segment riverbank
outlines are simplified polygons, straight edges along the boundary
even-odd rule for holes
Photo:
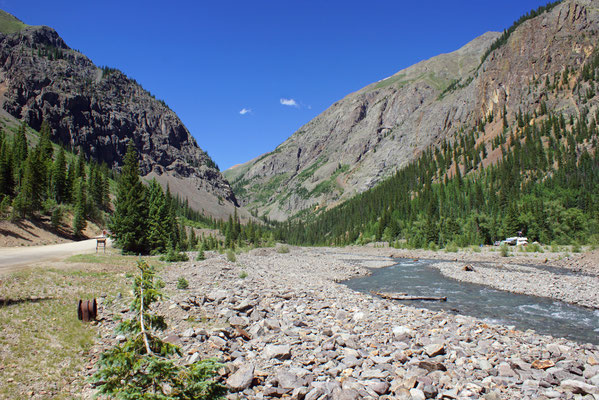
[[[444,276],[461,281],[489,286],[494,288],[511,292],[543,297],[548,297],[565,302],[595,309],[599,309],[599,277],[585,274],[566,274],[556,269],[546,269],[541,267],[511,263],[495,263],[473,262],[469,263],[459,262],[438,262],[430,265],[434,268],[438,268]]]
[[[160,304],[157,311],[167,317],[170,331],[163,333],[168,340],[181,345],[187,360],[215,356],[227,363],[222,373],[234,393],[228,397],[255,399],[288,396],[298,399],[326,399],[393,398],[407,399],[452,398],[517,399],[522,398],[581,398],[578,394],[599,394],[599,347],[589,344],[582,345],[567,340],[485,323],[475,318],[414,308],[353,291],[336,282],[369,273],[369,268],[394,264],[387,249],[386,257],[377,249],[290,248],[290,253],[279,253],[274,249],[257,249],[237,256],[237,262],[229,262],[224,255],[209,253],[207,261],[170,264],[162,273],[170,299]],[[127,318],[127,299],[102,305],[101,339],[93,352],[95,359],[101,350],[118,342],[112,328],[121,317]],[[189,289],[183,290],[175,288],[180,277],[189,281]]]

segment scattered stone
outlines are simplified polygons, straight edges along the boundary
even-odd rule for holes
[[[291,358],[291,350],[289,345],[267,345],[264,350],[264,354],[266,358],[276,358],[282,360]]]
[[[445,353],[445,349],[443,344],[438,343],[434,343],[424,347],[424,350],[426,354],[430,357],[434,357]]]
[[[555,363],[553,361],[549,360],[535,360],[532,364],[532,368],[538,369],[545,370],[554,366],[555,366]]]
[[[597,386],[588,384],[577,380],[569,379],[561,382],[560,386],[566,390],[570,391],[576,394],[599,394],[599,389]]]
[[[227,386],[233,391],[241,391],[247,389],[251,384],[254,377],[255,366],[252,364],[245,364],[240,367],[236,372],[227,379]]]

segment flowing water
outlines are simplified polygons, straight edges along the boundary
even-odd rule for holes
[[[459,314],[474,316],[489,322],[505,325],[512,325],[521,330],[532,329],[541,334],[562,337],[583,343],[599,344],[599,310],[589,309],[546,298],[512,293],[493,289],[486,286],[462,282],[445,277],[435,268],[430,265],[436,261],[426,260],[399,260],[398,264],[390,267],[373,270],[370,276],[350,280],[344,283],[351,289],[363,292],[377,291],[384,292],[405,293],[416,296],[444,296],[448,298],[446,302],[428,301],[406,301],[401,303],[433,310],[445,310]]]

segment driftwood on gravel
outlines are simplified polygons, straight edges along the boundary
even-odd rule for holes
[[[417,301],[447,301],[447,297],[423,296],[411,296],[404,293],[386,293],[374,291],[371,291],[372,294],[379,296],[386,299],[393,300]]]

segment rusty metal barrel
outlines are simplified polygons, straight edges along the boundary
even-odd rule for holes
[[[95,298],[92,300],[79,300],[78,305],[77,314],[78,312],[78,319],[87,322],[91,321],[96,319],[97,315],[97,303]]]

